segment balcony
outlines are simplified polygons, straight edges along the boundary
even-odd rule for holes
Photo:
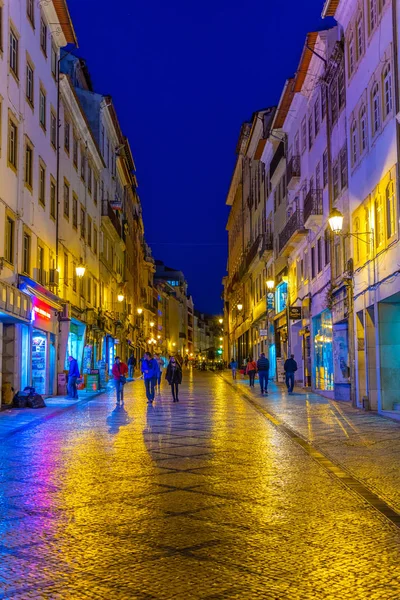
[[[262,260],[267,260],[268,255],[273,251],[273,237],[271,233],[272,232],[267,232],[263,234],[262,235],[262,242],[261,247],[259,253],[259,259]]]
[[[285,152],[284,143],[282,142],[281,141],[271,161],[270,166],[270,179],[271,179],[277,168],[281,160],[285,156]]]
[[[250,267],[253,261],[256,257],[258,253],[259,248],[262,241],[262,236],[261,234],[257,236],[257,237],[252,244],[249,249],[246,255],[245,262],[245,271],[247,271]]]
[[[323,206],[323,195],[322,190],[316,189],[311,189],[307,194],[304,203],[304,226],[307,228],[311,228],[314,226],[318,226],[318,227],[322,225]]]
[[[304,211],[296,210],[289,218],[284,228],[279,235],[279,251],[282,256],[288,256],[291,252],[296,244],[306,235],[307,231],[304,227],[303,212]]]
[[[290,190],[294,189],[298,183],[301,176],[301,159],[300,155],[293,155],[290,160],[287,167],[287,188]]]
[[[102,200],[102,212],[101,214],[104,219],[113,226],[118,237],[122,239],[122,232],[121,223],[116,213],[112,208],[108,200]]]

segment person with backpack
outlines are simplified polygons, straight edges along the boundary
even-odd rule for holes
[[[122,400],[122,404],[124,401],[124,386],[126,382],[126,376],[128,373],[128,367],[125,363],[121,361],[119,356],[116,356],[114,364],[112,368],[112,373],[116,390],[117,404],[119,404]]]
[[[265,394],[268,395],[268,390],[269,368],[269,361],[266,357],[264,352],[262,352],[257,362],[257,368],[259,376],[259,380],[261,392],[261,394]]]
[[[294,386],[295,378],[295,373],[298,367],[296,362],[292,353],[289,358],[284,362],[285,380],[289,395],[292,395]]]
[[[250,387],[254,387],[254,383],[257,370],[257,365],[255,361],[254,361],[252,357],[249,357],[246,368],[246,374],[249,375],[249,385]]]
[[[144,354],[144,358],[142,362],[141,369],[143,375],[146,391],[146,396],[149,403],[153,402],[155,395],[155,389],[157,382],[159,374],[159,367],[158,363],[156,359],[152,357],[151,353],[147,352]]]
[[[178,398],[179,390],[179,386],[182,382],[182,369],[179,363],[175,358],[176,357],[171,356],[166,372],[166,379],[171,387],[172,394],[173,398],[173,402],[179,402],[179,396]]]

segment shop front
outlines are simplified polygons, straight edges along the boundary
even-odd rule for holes
[[[313,385],[314,389],[327,392],[333,392],[334,388],[333,346],[333,334],[332,313],[329,309],[323,311],[312,319],[312,330],[314,351],[313,362]]]
[[[351,401],[351,379],[350,362],[349,339],[348,303],[346,287],[343,287],[333,295],[332,310],[333,336],[333,355],[335,399],[346,401]]]
[[[80,372],[84,374],[85,364],[87,361],[87,357],[90,352],[85,352],[86,347],[85,342],[86,324],[83,322],[75,318],[71,318],[69,326],[69,330],[65,355],[64,369],[68,371],[69,367],[69,356],[71,356],[77,360]]]

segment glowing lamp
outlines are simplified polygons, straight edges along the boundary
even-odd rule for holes
[[[237,308],[239,312],[240,311],[243,309],[243,305],[241,304],[237,304]]]
[[[118,302],[123,302],[124,298],[124,295],[121,293],[117,295],[117,298]]]
[[[221,324],[223,323],[223,319],[221,317],[219,320],[220,325]]]
[[[77,277],[82,279],[85,274],[86,269],[82,262],[75,269]]]
[[[137,308],[137,312],[139,316],[140,315],[143,313],[143,309],[141,308]]]
[[[268,289],[269,290],[273,290],[274,286],[274,280],[271,279],[266,281],[266,285]]]
[[[152,321],[149,323],[150,327],[154,327],[154,322]]]
[[[336,209],[333,209],[328,219],[331,230],[334,234],[339,235],[342,231],[344,218],[342,213]]]

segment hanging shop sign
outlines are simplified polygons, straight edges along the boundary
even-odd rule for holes
[[[260,329],[259,332],[260,337],[263,337],[268,335],[268,330],[266,329]]]
[[[275,296],[274,292],[268,292],[267,295],[267,309],[269,310],[273,310],[275,307]]]
[[[44,309],[38,306],[34,306],[33,309],[34,316],[38,315],[46,319],[50,320],[51,318],[51,313],[50,313]]]
[[[118,199],[111,200],[110,203],[110,207],[114,210],[122,210],[122,200]]]
[[[289,319],[292,320],[300,320],[302,317],[302,308],[297,306],[290,306],[289,309]]]

